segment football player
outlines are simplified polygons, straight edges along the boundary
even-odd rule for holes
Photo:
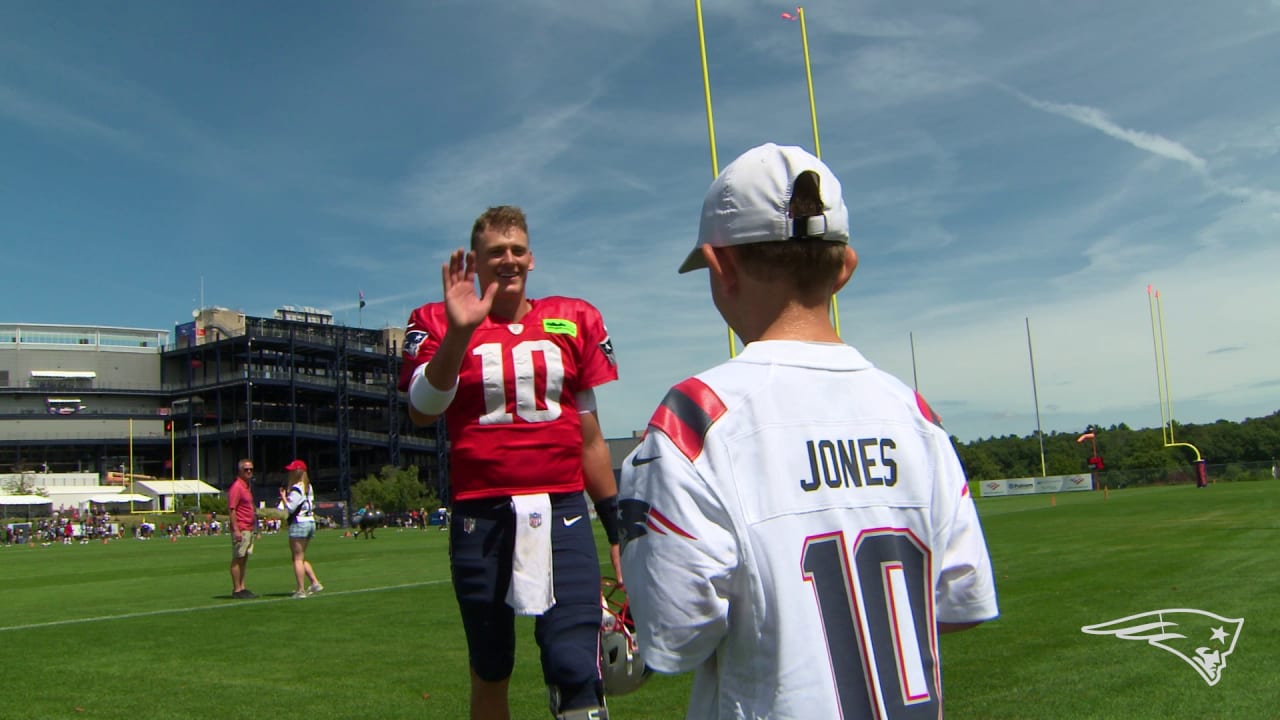
[[[830,297],[848,282],[857,265],[839,182],[826,165],[800,148],[768,144],[748,151],[724,169],[705,195],[697,244],[678,270],[708,269],[712,302],[746,346],[737,357],[672,387],[650,420],[645,438],[624,463],[621,484],[624,571],[642,658],[656,672],[696,671],[687,718],[701,720],[720,718],[895,718],[943,716],[938,633],[970,627],[998,615],[989,555],[958,458],[937,416],[911,388],[875,367],[838,336],[829,318]]]
[[[452,575],[469,646],[472,718],[509,718],[508,685],[515,653],[514,614],[532,615],[553,717],[569,720],[607,719],[598,660],[601,576],[583,490],[589,490],[613,547],[617,542],[616,488],[608,451],[599,425],[593,388],[618,378],[609,335],[598,310],[582,299],[562,297],[528,298],[526,280],[534,265],[525,216],[518,207],[502,206],[489,209],[473,223],[470,251],[456,250],[442,268],[443,302],[425,304],[412,313],[407,327],[400,387],[409,392],[411,419],[421,426],[444,416],[450,443],[451,511],[450,538]]]

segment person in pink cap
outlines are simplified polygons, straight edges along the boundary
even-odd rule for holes
[[[288,536],[297,588],[292,597],[298,599],[306,598],[310,594],[322,591],[324,587],[318,579],[312,565],[304,556],[310,540],[315,535],[314,497],[305,462],[296,458],[284,468],[288,472],[287,487],[281,487],[279,508],[286,512],[288,520]]]

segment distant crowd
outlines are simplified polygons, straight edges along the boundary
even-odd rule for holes
[[[0,546],[30,544],[85,544],[96,541],[120,539],[131,537],[138,540],[149,540],[158,536],[165,539],[222,535],[226,530],[225,522],[218,519],[217,513],[199,514],[189,511],[183,513],[180,522],[156,523],[145,520],[127,523],[119,522],[106,512],[94,513],[82,513],[75,509],[55,512],[52,517],[30,522],[16,522],[0,525]],[[444,507],[432,512],[424,509],[385,515],[385,524],[392,527],[422,529],[447,526],[448,516]],[[282,528],[282,522],[279,518],[264,517],[258,519],[256,532],[260,534],[278,534]],[[319,528],[335,528],[341,525],[330,517],[318,516]]]
[[[75,542],[86,543],[96,540],[114,539],[122,536],[119,524],[112,521],[111,516],[107,512],[82,514],[76,511],[65,514],[56,511],[51,518],[42,519],[34,523],[14,523],[0,526],[0,544],[6,545],[19,544],[26,544],[30,542],[71,544]]]
[[[216,513],[210,513],[207,519],[198,516],[193,512],[188,511],[183,513],[183,521],[158,525],[145,521],[133,528],[133,535],[136,539],[147,540],[158,534],[168,538],[221,535],[223,530],[223,525],[217,518]]]

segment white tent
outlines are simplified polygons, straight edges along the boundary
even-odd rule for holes
[[[37,495],[0,495],[0,505],[11,506],[21,506],[42,505],[51,504],[52,502],[49,498]]]
[[[200,480],[183,480],[171,481],[149,480],[135,480],[134,485],[134,490],[158,499],[157,510],[165,510],[174,508],[176,496],[196,496],[205,495],[214,496],[222,494],[219,489]]]
[[[101,504],[126,504],[131,502],[136,503],[149,503],[156,499],[147,495],[122,493],[123,494],[111,494],[94,496],[87,499],[90,503]]]
[[[136,480],[134,484],[135,488],[156,495],[218,495],[222,492],[217,488],[200,480],[180,480],[172,481],[150,480]]]
[[[97,498],[114,497],[119,497],[127,491],[126,487],[116,486],[89,485],[91,486],[57,486],[44,488],[51,501],[55,510],[62,509],[78,508],[85,509],[90,501]]]

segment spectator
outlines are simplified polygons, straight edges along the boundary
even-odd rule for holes
[[[315,535],[314,496],[310,482],[306,463],[298,458],[284,468],[288,473],[287,484],[289,489],[281,488],[279,508],[286,512],[288,521],[288,536],[297,588],[292,597],[297,599],[306,598],[309,594],[322,591],[324,587],[319,581],[311,563],[304,557],[310,540]]]
[[[236,599],[252,599],[258,596],[245,586],[247,561],[253,550],[256,518],[251,490],[249,484],[254,474],[253,462],[249,459],[241,459],[237,464],[237,474],[228,493],[229,512],[233,550],[230,571],[233,584],[232,597]]]

